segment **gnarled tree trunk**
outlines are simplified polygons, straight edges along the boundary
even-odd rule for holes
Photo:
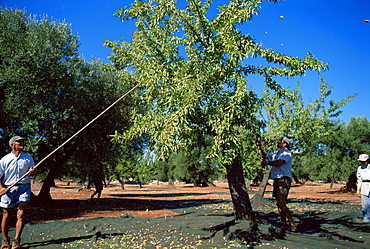
[[[45,179],[42,186],[40,191],[37,197],[44,202],[47,202],[52,200],[52,198],[50,192],[50,188],[56,185],[54,181],[56,177],[61,172],[64,165],[73,154],[77,148],[79,144],[80,143],[75,143],[70,147],[65,155],[53,165],[50,165],[51,160],[49,161],[48,161],[50,169],[50,170]]]
[[[239,158],[235,158],[231,165],[225,165],[227,170],[227,175],[230,193],[234,207],[234,212],[235,219],[240,220],[249,220],[254,221],[255,219],[248,193],[245,182],[242,165]]]

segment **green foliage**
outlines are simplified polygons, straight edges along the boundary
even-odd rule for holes
[[[253,181],[257,179],[262,180],[261,177],[264,173],[265,169],[261,164],[259,160],[260,158],[258,154],[256,153],[257,149],[254,144],[251,144],[247,146],[249,147],[243,147],[242,157],[242,161],[243,167],[245,173],[246,179],[250,180],[248,181]]]
[[[244,134],[253,133],[260,124],[257,115],[261,102],[255,92],[247,89],[247,75],[258,74],[264,76],[266,87],[284,93],[282,87],[272,78],[276,76],[288,76],[303,75],[306,70],[324,71],[327,65],[319,61],[312,55],[308,55],[303,58],[290,57],[264,47],[262,43],[257,43],[252,36],[243,34],[237,29],[238,25],[250,20],[260,11],[259,1],[232,1],[227,5],[222,4],[217,15],[211,20],[208,15],[209,9],[213,7],[212,1],[182,1],[188,3],[183,9],[177,8],[176,1],[168,0],[164,1],[136,1],[128,7],[120,9],[116,14],[124,21],[132,19],[136,21],[136,28],[132,42],[106,42],[106,46],[111,47],[114,54],[109,57],[117,68],[134,70],[133,78],[144,91],[138,96],[149,108],[145,114],[131,113],[135,122],[129,131],[121,135],[117,134],[116,139],[131,139],[147,133],[151,138],[151,145],[158,153],[158,158],[168,158],[172,152],[192,146],[193,142],[189,134],[199,132],[213,137],[214,142],[208,157],[220,157],[221,164],[230,164],[238,154],[244,140],[249,138]],[[245,59],[259,57],[268,61],[269,66],[245,65]]]
[[[154,164],[157,170],[157,179],[160,181],[166,181],[173,180],[174,178],[174,171],[173,164],[169,164],[169,163],[163,160],[156,160]]]
[[[296,164],[296,174],[303,178],[315,180],[332,181],[339,181],[337,180],[347,181],[350,175],[356,172],[357,168],[359,165],[357,159],[360,154],[370,154],[370,148],[369,138],[370,132],[370,122],[364,117],[360,117],[356,118],[352,118],[348,124],[339,124],[336,128],[329,131],[327,135],[320,137],[320,139],[312,139],[311,142],[310,150],[303,154],[297,157]]]
[[[45,16],[40,17],[31,15],[27,16],[26,11],[17,9],[13,10],[0,8],[0,15],[0,139],[6,149],[9,137],[16,134],[29,137],[26,150],[34,156],[36,162],[43,158],[74,134],[133,86],[122,79],[123,74],[113,70],[109,71],[102,70],[103,64],[98,59],[89,63],[78,57],[79,38],[73,34],[69,24],[59,22]],[[101,118],[96,121],[39,167],[37,177],[58,177],[67,176],[86,181],[93,169],[115,164],[118,151],[111,142],[109,136],[117,130],[121,131],[127,128],[130,120],[126,114],[139,105],[128,96]]]
[[[359,153],[360,154],[369,154],[370,156],[370,124],[369,120],[365,117],[352,117],[346,127],[346,133],[349,135],[346,138],[349,145],[348,148],[348,155],[352,158],[358,158]]]
[[[263,136],[270,139],[276,136],[286,136],[292,139],[292,149],[294,156],[293,172],[298,177],[316,180],[342,180],[347,179],[352,170],[348,165],[342,167],[350,161],[346,153],[347,139],[343,137],[349,135],[338,121],[337,117],[341,113],[340,108],[356,97],[354,95],[338,102],[333,100],[327,101],[332,91],[331,87],[321,78],[320,91],[320,97],[307,103],[303,100],[303,95],[299,93],[300,83],[298,83],[295,89],[291,91],[287,89],[284,95],[277,93],[271,94],[268,90],[263,95],[267,120],[267,129]]]
[[[115,152],[112,156],[111,160],[106,160],[108,163],[106,169],[110,179],[119,179],[123,181],[130,178],[134,179],[138,181],[146,181],[158,178],[156,177],[157,171],[154,163],[150,153],[143,153],[142,148],[136,147],[137,145],[141,145],[144,141],[136,141],[135,146],[127,146],[123,145],[115,144]]]
[[[259,13],[261,1],[247,1],[231,0],[226,4],[218,6],[216,15],[210,14],[210,9],[216,10],[212,0],[190,0],[186,1],[164,0],[136,0],[129,6],[118,10],[116,14],[122,21],[131,20],[135,21],[136,28],[130,43],[123,40],[119,43],[114,41],[106,41],[105,46],[112,48],[113,54],[109,57],[116,69],[132,71],[132,82],[136,82],[142,91],[135,96],[148,108],[145,113],[132,112],[133,125],[125,133],[116,133],[114,141],[132,140],[144,135],[150,138],[150,150],[156,151],[157,158],[167,162],[173,152],[186,151],[199,142],[202,149],[205,136],[211,137],[211,148],[208,152],[206,158],[216,158],[221,166],[225,167],[235,210],[235,219],[254,219],[245,185],[242,167],[249,169],[254,166],[244,160],[242,153],[249,154],[250,150],[241,149],[244,145],[254,143],[255,137],[249,135],[256,133],[264,124],[260,121],[264,99],[259,97],[249,84],[249,75],[259,75],[263,77],[266,90],[273,90],[278,97],[286,95],[287,91],[276,81],[280,77],[291,78],[304,75],[308,69],[320,72],[327,69],[327,64],[320,61],[311,53],[301,58],[288,56],[265,47],[261,42],[256,42],[251,35],[243,34],[238,28]],[[256,171],[250,170],[247,175],[254,175]],[[197,134],[195,140],[193,134]]]
[[[339,102],[332,100],[327,103],[327,99],[330,95],[332,91],[331,87],[321,79],[320,90],[320,97],[306,104],[303,98],[303,94],[299,94],[300,82],[292,92],[288,88],[283,96],[276,92],[272,94],[267,90],[263,95],[267,119],[267,131],[263,134],[268,138],[272,138],[275,136],[286,136],[293,139],[292,150],[296,152],[300,152],[305,153],[310,151],[308,147],[312,145],[310,140],[320,141],[322,137],[328,136],[338,125],[338,120],[336,119],[341,112],[339,109],[352,100],[355,96],[350,96]]]
[[[138,160],[137,174],[139,179],[140,180],[145,182],[150,180],[157,179],[157,171],[155,167],[155,165],[152,158],[146,154],[142,154]]]
[[[0,48],[0,107],[1,111],[0,124],[4,146],[10,134],[30,134],[49,139],[57,137],[57,127],[70,118],[70,112],[71,108],[68,104],[67,99],[74,89],[77,72],[70,69],[82,63],[77,54],[78,38],[72,34],[70,26],[64,23],[55,22],[43,16],[39,21],[35,16],[26,17],[25,10],[16,10],[0,9]]]
[[[168,162],[173,168],[173,172],[172,174],[174,178],[180,180],[180,181],[191,182],[197,185],[200,185],[200,182],[207,181],[206,185],[210,181],[217,179],[221,176],[219,165],[215,159],[207,158],[209,147],[205,148],[199,147],[194,147],[186,151],[181,149],[178,153],[173,153],[170,157]]]
[[[88,176],[91,172],[91,167],[99,167],[103,164],[112,164],[110,168],[119,167],[120,163],[125,164],[132,162],[122,161],[125,157],[126,153],[130,155],[132,151],[124,146],[112,144],[109,136],[118,130],[123,130],[127,128],[129,124],[129,120],[126,114],[134,108],[135,102],[130,102],[130,96],[118,103],[111,109],[87,128],[78,139],[82,146],[78,146],[74,155],[69,159],[78,164],[81,171],[81,177]],[[83,74],[87,75],[77,83],[73,96],[69,99],[69,103],[73,106],[75,117],[75,123],[70,122],[71,127],[71,131],[76,132],[78,127],[92,120],[106,108],[132,87],[130,84],[125,84],[120,75],[115,72],[105,71],[101,70],[103,65],[100,61],[94,61],[88,64]],[[135,152],[132,156],[135,157]]]

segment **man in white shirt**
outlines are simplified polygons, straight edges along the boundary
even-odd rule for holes
[[[362,207],[363,221],[366,222],[370,222],[370,173],[369,156],[366,154],[361,154],[358,159],[358,160],[362,164],[358,167],[357,172],[357,193],[361,198],[362,203]]]
[[[16,233],[12,243],[12,248],[20,248],[20,237],[25,224],[25,212],[29,204],[31,193],[31,184],[30,175],[35,173],[34,165],[35,166],[33,158],[28,154],[23,152],[25,141],[24,143],[25,138],[16,135],[9,140],[9,145],[12,149],[11,153],[4,156],[0,161],[0,193],[1,197],[0,202],[0,207],[3,208],[3,216],[1,224],[2,236],[2,248],[10,248],[10,243],[8,235],[12,211],[17,206],[17,212]],[[20,181],[17,184],[10,188],[8,188],[24,175],[27,173],[28,172],[30,173]]]
[[[289,229],[293,231],[297,229],[291,213],[287,206],[286,207],[286,202],[291,185],[292,156],[290,150],[290,140],[286,137],[282,137],[277,143],[278,150],[270,153],[266,153],[262,150],[260,142],[257,142],[256,144],[261,157],[260,162],[264,165],[271,165],[271,177],[274,181],[273,186],[273,197],[275,198],[279,213],[282,224],[282,229]],[[289,225],[287,222],[288,219]]]

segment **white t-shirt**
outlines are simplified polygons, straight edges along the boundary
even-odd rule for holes
[[[285,176],[290,177],[291,177],[292,163],[292,155],[290,151],[286,148],[273,152],[267,153],[268,159],[268,161],[275,161],[281,159],[285,161],[284,165],[278,166],[272,166],[271,171],[271,178],[281,178]]]
[[[17,158],[13,153],[6,154],[0,161],[0,178],[2,178],[2,185],[8,186],[12,184],[28,172],[30,168],[35,166],[33,158],[28,153],[21,152]],[[18,183],[21,184],[25,184],[30,183],[30,179],[29,174]]]
[[[357,179],[358,187],[361,187],[361,195],[364,195],[369,196],[370,192],[370,182],[363,182],[363,180],[370,181],[370,165],[365,166],[363,165],[362,165],[358,167],[357,172]]]

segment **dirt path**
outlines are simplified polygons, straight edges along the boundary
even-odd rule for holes
[[[194,187],[190,184],[186,184],[171,186],[163,184],[144,185],[141,189],[139,185],[129,184],[125,184],[125,190],[122,190],[119,184],[114,182],[104,189],[100,199],[90,203],[90,197],[94,189],[85,189],[77,184],[57,181],[56,187],[51,189],[51,194],[53,199],[53,203],[47,207],[31,207],[28,213],[28,221],[33,224],[41,222],[76,220],[89,219],[99,217],[117,217],[127,214],[133,216],[154,218],[175,215],[176,213],[170,210],[187,204],[190,205],[195,202],[199,204],[203,204],[212,203],[212,200],[231,200],[227,183],[216,183],[216,187],[210,187],[204,188],[198,187]],[[293,185],[289,197],[291,199],[306,199],[311,201],[332,202],[336,202],[360,205],[360,199],[355,193],[344,193],[339,190],[346,184],[334,184],[333,188],[330,188],[330,184],[313,182],[308,182],[305,184]],[[32,189],[36,196],[41,188],[41,184],[33,184]],[[272,185],[267,185],[265,197],[271,197]],[[258,189],[258,186],[252,186],[251,198]]]

